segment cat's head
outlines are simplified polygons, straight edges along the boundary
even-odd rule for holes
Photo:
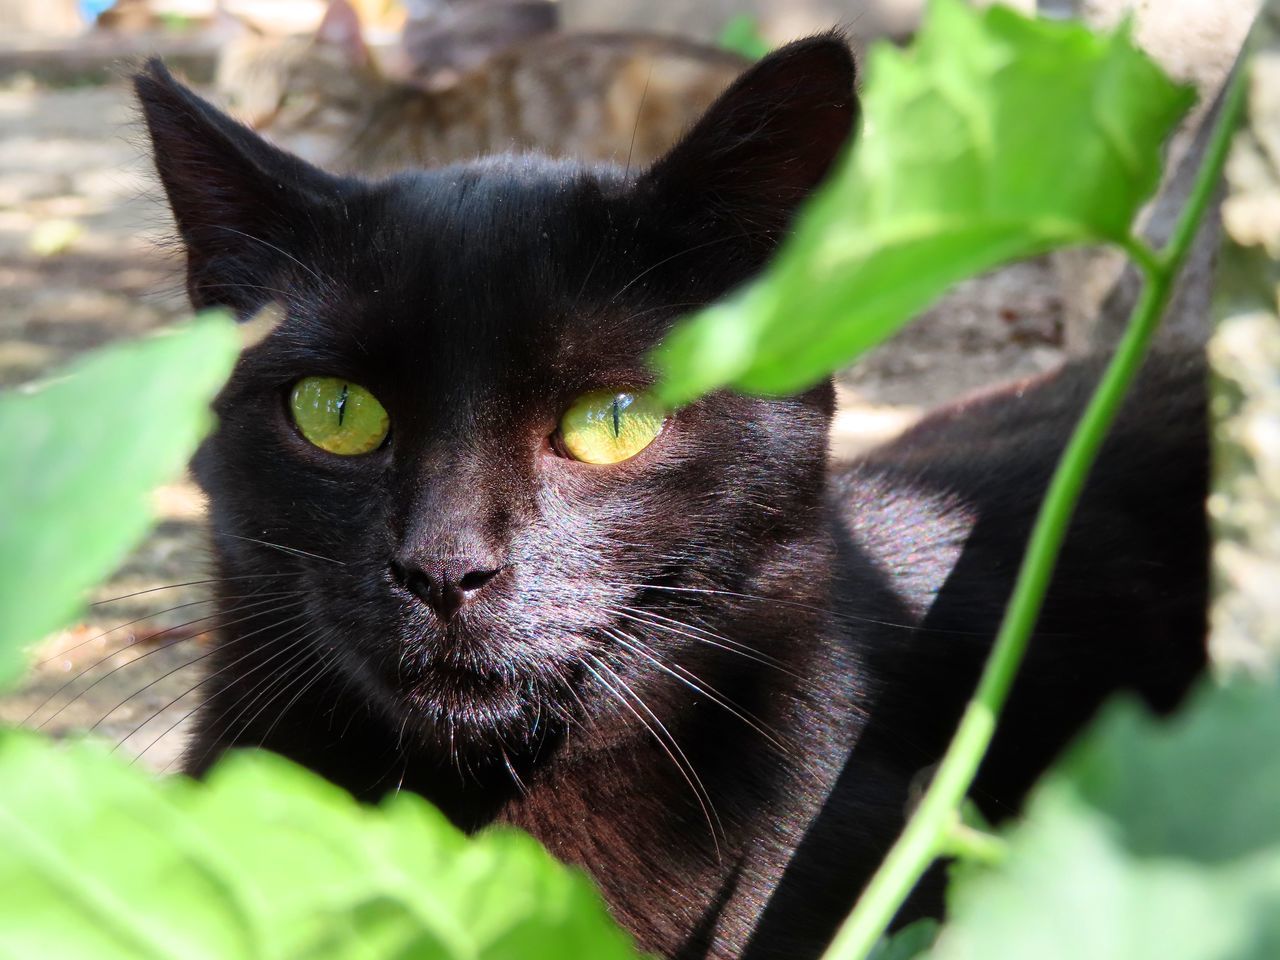
[[[272,301],[284,307],[281,325],[244,355],[216,405],[220,425],[196,458],[198,478],[210,495],[215,548],[225,577],[279,576],[303,593],[309,638],[410,729],[451,744],[529,739],[545,719],[589,709],[659,673],[656,665],[752,661],[715,637],[795,613],[730,599],[786,587],[799,597],[822,594],[811,547],[822,539],[826,436],[833,400],[830,383],[794,397],[765,400],[718,392],[670,415],[654,411],[647,355],[680,316],[723,295],[756,272],[785,232],[797,206],[825,176],[856,123],[852,58],[841,38],[825,36],[794,43],[749,70],[662,161],[639,173],[517,155],[370,182],[328,175],[274,148],[185,89],[154,61],[136,80],[160,173],[187,253],[188,290],[195,307],[226,306],[245,318]]]

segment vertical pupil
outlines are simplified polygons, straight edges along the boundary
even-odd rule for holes
[[[615,397],[612,402],[612,417],[615,440],[620,436],[620,407],[618,399]]]
[[[341,393],[337,403],[338,422],[339,426],[343,425],[346,404],[348,399],[349,385],[344,383],[342,387]]]

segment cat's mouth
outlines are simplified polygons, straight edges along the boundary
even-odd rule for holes
[[[444,706],[452,712],[463,712],[476,704],[506,698],[513,686],[513,678],[501,674],[496,671],[435,664],[428,668],[428,676],[411,687],[409,693],[411,699]]]
[[[436,656],[419,658],[412,667],[403,661],[370,670],[380,700],[389,708],[396,722],[452,752],[470,746],[489,748],[496,742],[511,748],[529,739],[548,718],[564,712],[559,704],[571,682],[568,670],[547,665],[537,666],[509,659],[503,663],[489,663],[481,657]]]

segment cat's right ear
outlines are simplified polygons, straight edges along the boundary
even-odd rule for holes
[[[176,81],[160,61],[152,58],[133,79],[152,144],[155,164],[187,254],[187,289],[194,307],[226,306],[245,319],[263,304],[262,288],[297,261],[295,228],[308,220],[306,209],[331,192],[339,181],[271,145]]]
[[[710,107],[683,139],[638,180],[640,193],[717,230],[738,232],[755,246],[767,248],[777,241],[798,207],[828,173],[853,133],[858,116],[853,55],[845,38],[836,31],[790,43],[768,55],[741,75]]]

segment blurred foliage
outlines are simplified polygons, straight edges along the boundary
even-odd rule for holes
[[[0,513],[0,684],[12,682],[23,670],[23,649],[68,622],[81,606],[83,592],[110,574],[150,527],[149,493],[180,472],[211,422],[208,404],[229,373],[240,346],[232,320],[209,315],[182,330],[103,350],[45,385],[0,394],[0,434],[6,438],[6,469],[0,472],[0,501],[10,506]]]
[[[761,33],[757,19],[747,14],[739,14],[732,17],[725,25],[718,38],[718,42],[721,47],[751,60],[756,60],[766,55],[771,49],[770,45]]]
[[[585,877],[556,863],[532,838],[512,830],[495,830],[467,839],[421,798],[404,793],[377,807],[362,806],[339,789],[269,753],[241,754],[224,761],[206,785],[175,777],[159,783],[90,743],[62,749],[31,734],[8,731],[0,739],[0,839],[0,883],[6,891],[0,934],[0,956],[151,960],[358,960],[562,960],[567,957],[626,960],[636,956]]]
[[[1009,858],[996,869],[963,871],[950,891],[950,917],[930,960],[1211,960],[1273,960],[1280,955],[1280,819],[1275,815],[1280,789],[1280,688],[1242,681],[1225,688],[1205,687],[1173,721],[1158,721],[1132,703],[1113,704],[1093,730],[1037,788],[1023,821],[1009,831]]]

